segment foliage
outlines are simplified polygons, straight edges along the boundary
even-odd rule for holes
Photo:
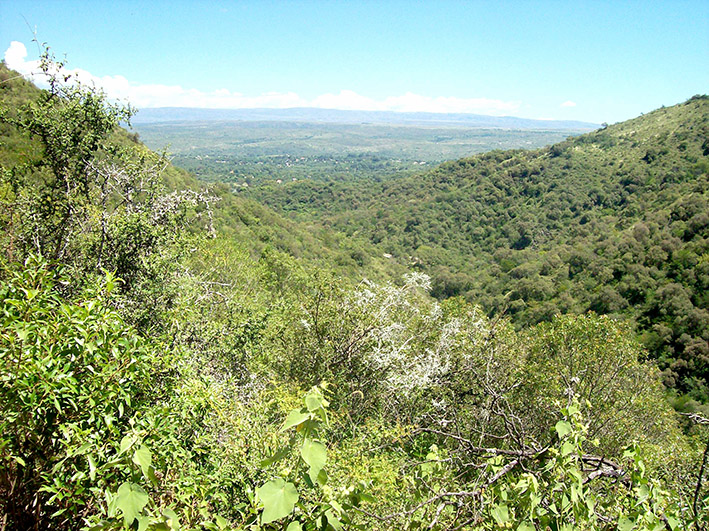
[[[658,485],[646,477],[644,463],[638,451],[631,447],[624,452],[622,460],[630,466],[627,472],[611,461],[588,455],[585,446],[588,430],[583,421],[578,401],[574,401],[561,411],[564,416],[553,428],[558,440],[553,446],[545,448],[526,463],[525,471],[516,473],[505,481],[497,483],[483,494],[484,522],[480,529],[498,529],[502,527],[521,529],[545,528],[562,530],[583,529],[665,529],[666,525],[671,529],[690,528],[680,524],[679,507],[669,504],[666,495]],[[515,461],[495,456],[489,460],[490,471],[497,473],[511,467]]]
[[[3,104],[27,92],[31,101],[4,111],[2,125],[14,154],[2,147],[2,241],[8,244],[0,270],[0,529],[180,530],[498,529],[502,528],[685,529],[707,525],[707,419],[697,414],[679,418],[664,399],[657,370],[647,360],[630,327],[613,318],[594,315],[556,317],[547,323],[517,328],[507,318],[491,318],[463,297],[431,298],[438,285],[416,267],[397,281],[377,279],[395,271],[371,257],[371,279],[352,283],[342,272],[362,274],[368,247],[346,247],[344,236],[325,231],[314,234],[266,209],[215,189],[222,202],[211,211],[212,197],[117,130],[111,105],[89,88],[55,86],[38,95],[19,80],[7,79],[13,90],[3,90]],[[658,288],[657,314],[670,307],[676,326],[695,325],[680,282]],[[507,272],[524,280],[536,266],[517,264]],[[693,196],[674,205],[694,220]],[[52,142],[66,142],[68,158],[53,152]],[[85,132],[77,129],[82,113],[89,117]],[[647,235],[638,224],[636,242]],[[686,225],[701,228],[700,218]]]
[[[144,400],[152,381],[147,347],[106,304],[116,284],[116,278],[108,274],[100,287],[81,301],[71,304],[62,301],[58,291],[72,280],[60,272],[50,270],[45,263],[32,258],[22,269],[13,271],[2,287],[1,405],[2,469],[3,510],[17,528],[31,527],[33,521],[53,522],[56,526],[66,525],[97,509],[96,489],[102,484],[95,482],[97,470],[104,466],[113,450],[113,444],[130,426],[131,412]]]
[[[122,278],[119,290],[126,295],[118,304],[124,307],[124,315],[140,326],[148,328],[156,325],[155,313],[169,306],[174,295],[163,287],[170,284],[177,260],[183,253],[191,226],[211,227],[211,195],[200,191],[187,190],[168,192],[161,181],[167,165],[165,158],[136,145],[117,142],[114,138],[120,122],[129,118],[132,110],[108,102],[104,94],[79,83],[69,84],[62,72],[63,65],[55,63],[47,49],[40,64],[51,88],[15,109],[3,108],[0,121],[14,129],[14,135],[25,138],[31,149],[0,175],[2,241],[5,245],[5,260],[13,262],[34,253],[72,268],[78,280],[99,273],[105,268]]]
[[[267,482],[256,490],[257,495],[264,508],[260,520],[263,526],[290,516],[297,506],[296,515],[287,519],[289,529],[309,529],[338,530],[352,521],[347,509],[354,503],[358,503],[359,497],[351,494],[346,502],[338,501],[328,484],[328,475],[324,468],[327,462],[327,449],[325,444],[319,437],[320,427],[328,425],[327,408],[329,404],[324,395],[327,385],[322,383],[319,387],[313,387],[304,397],[304,407],[291,410],[280,430],[282,432],[295,430],[286,446],[280,449],[271,457],[262,462],[262,466],[269,466],[287,458],[292,454],[294,447],[298,447],[298,456],[293,470],[286,468],[280,473],[291,481],[278,477]],[[304,489],[315,490],[319,495],[311,496],[299,503],[299,491]]]
[[[581,317],[560,316],[547,323],[542,323],[530,329],[524,340],[527,346],[521,385],[514,391],[520,404],[525,404],[517,415],[529,420],[530,427],[548,425],[558,414],[556,404],[560,404],[571,394],[583,402],[590,401],[586,411],[590,439],[601,440],[601,451],[606,455],[637,440],[671,449],[679,434],[673,428],[672,415],[664,399],[656,367],[649,363],[640,361],[643,353],[627,324],[615,322],[608,317],[589,314]]]
[[[434,297],[442,298],[461,295],[483,307],[491,315],[509,315],[519,327],[550,320],[556,314],[579,314],[587,311],[623,317],[636,325],[643,343],[663,371],[664,384],[698,400],[707,401],[707,345],[709,330],[707,307],[707,210],[709,107],[706,98],[693,98],[683,103],[534,151],[494,151],[440,165],[428,172],[375,183],[346,180],[340,183],[295,182],[276,187],[250,187],[247,194],[284,213],[295,213],[299,219],[337,228],[355,240],[365,237],[393,262],[425,272],[432,277]]]

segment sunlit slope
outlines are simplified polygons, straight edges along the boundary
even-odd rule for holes
[[[252,200],[232,195],[227,188],[219,185],[208,187],[180,168],[168,164],[162,174],[163,182],[168,190],[192,189],[205,191],[220,198],[213,204],[215,226],[219,238],[230,238],[249,251],[256,260],[266,248],[283,252],[303,262],[303,266],[333,266],[342,274],[357,280],[365,276],[380,278],[399,273],[404,268],[385,258],[365,240],[358,241],[322,228],[289,220]],[[40,144],[7,120],[0,121],[0,168],[10,173],[20,166],[41,166],[43,155]],[[0,111],[8,118],[15,117],[19,108],[35,100],[41,90],[1,63],[0,68]],[[140,142],[136,134],[124,129],[117,129],[111,141],[115,145],[131,146],[138,150],[149,151]]]
[[[545,320],[557,313],[593,311],[621,315],[636,320],[646,345],[666,371],[666,382],[707,397],[706,381],[709,368],[707,290],[709,286],[707,173],[709,166],[709,99],[703,96],[542,149],[531,151],[496,151],[444,164],[430,172],[376,185],[293,183],[286,186],[249,190],[249,194],[280,210],[307,219],[318,219],[349,234],[364,235],[402,263],[433,274],[437,296],[465,295],[491,311],[511,315],[519,324]]]

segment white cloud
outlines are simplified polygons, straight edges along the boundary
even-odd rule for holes
[[[564,107],[576,107],[577,104],[574,102],[569,100],[564,102],[559,106]]]
[[[472,113],[502,115],[517,111],[520,107],[520,102],[481,98],[429,97],[408,92],[400,96],[391,96],[381,100],[373,99],[350,90],[342,90],[337,94],[323,94],[309,100],[291,92],[271,92],[250,96],[223,88],[208,92],[185,88],[179,85],[139,84],[128,80],[121,75],[97,77],[82,69],[64,69],[62,73],[72,75],[81,82],[102,88],[110,98],[126,101],[137,108],[166,107],[236,108],[277,108],[310,107],[333,109],[383,111],[448,113]],[[39,61],[27,61],[27,50],[23,44],[14,40],[4,54],[6,65],[41,85],[43,80],[39,67]],[[566,102],[561,106],[574,106],[574,102]]]
[[[17,41],[12,41],[9,47],[5,52],[4,59],[7,66],[25,76],[31,76],[32,72],[38,70],[39,61],[26,61],[27,51],[24,45]]]

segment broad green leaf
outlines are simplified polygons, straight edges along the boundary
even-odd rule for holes
[[[338,502],[334,500],[330,500],[330,502],[329,503],[337,515],[341,515],[343,511],[342,507]]]
[[[302,409],[295,409],[290,412],[287,417],[283,426],[280,430],[282,432],[294,426],[296,426],[309,419],[311,415],[306,411]]]
[[[568,496],[564,493],[562,496],[561,504],[562,506],[562,511],[570,510],[571,502]]]
[[[317,478],[317,483],[321,486],[323,486],[327,484],[328,478],[327,472],[323,469],[318,473],[316,480]]]
[[[153,468],[152,466],[148,468],[147,473],[147,477],[151,483],[152,485],[158,487],[159,483],[158,479],[155,473],[154,466]]]
[[[286,529],[286,531],[301,531],[302,529],[301,525],[298,521],[294,521],[290,523]]]
[[[107,516],[110,518],[116,517],[117,509],[116,503],[117,499],[117,494],[113,493],[107,488],[104,494],[107,507]]]
[[[120,443],[120,453],[123,453],[127,451],[136,441],[134,436],[132,435],[127,435],[122,438],[122,439]]]
[[[149,449],[142,444],[140,447],[136,449],[133,455],[132,460],[136,465],[139,465],[144,475],[148,478],[149,469],[152,463],[152,455]]]
[[[535,531],[535,529],[534,525],[528,522],[523,522],[517,527],[517,531]]]
[[[338,531],[343,528],[342,527],[342,523],[340,521],[335,515],[331,509],[328,509],[325,513],[326,518],[327,516],[327,521],[329,525],[333,527],[336,531]]]
[[[320,391],[316,387],[306,395],[305,399],[305,403],[308,411],[313,412],[319,409],[324,406],[325,400]]]
[[[123,483],[119,488],[117,493],[116,504],[117,508],[120,509],[123,514],[125,525],[130,526],[148,502],[148,494],[139,486],[132,483]]]
[[[650,493],[649,489],[648,489],[647,485],[641,485],[638,490],[638,503],[643,502],[649,497]]]
[[[565,441],[561,448],[560,452],[562,456],[566,456],[570,454],[574,451],[574,444],[570,441]]]
[[[216,523],[220,530],[221,529],[227,529],[229,525],[229,522],[223,517],[219,515],[215,516]]]
[[[163,511],[163,515],[167,520],[169,526],[172,530],[176,531],[180,529],[179,517],[177,515],[173,510],[168,508]]]
[[[509,521],[509,511],[507,505],[501,504],[496,506],[492,509],[491,513],[493,517],[498,524],[502,526]]]
[[[261,523],[264,525],[284,517],[291,513],[295,505],[299,498],[299,495],[294,485],[290,482],[286,482],[281,478],[277,478],[266,483],[261,487],[257,489],[257,493],[264,506],[264,510],[261,517]]]
[[[619,531],[629,531],[633,529],[634,527],[634,523],[626,517],[623,517],[619,519],[617,527]]]
[[[146,531],[148,528],[150,524],[151,518],[147,516],[137,516],[136,519],[138,522],[138,527],[137,531]]]
[[[570,433],[571,433],[572,429],[570,423],[566,421],[561,420],[556,423],[555,428],[560,438],[562,438]]]
[[[325,445],[318,441],[310,439],[305,439],[300,450],[302,458],[310,467],[309,474],[311,481],[315,484],[317,481],[318,475],[326,463],[327,457],[327,451]]]

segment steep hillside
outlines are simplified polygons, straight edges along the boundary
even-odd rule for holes
[[[666,383],[706,400],[709,396],[706,384],[709,373],[709,315],[707,311],[709,211],[707,175],[709,168],[709,98],[700,95],[682,103],[536,151],[497,151],[441,165],[434,171],[400,180],[362,187],[352,183],[289,183],[285,186],[250,189],[249,195],[299,219],[317,220],[353,235],[364,235],[402,263],[431,273],[436,296],[464,295],[492,312],[510,314],[518,324],[536,323],[559,313],[593,311],[624,316],[634,320],[646,346],[664,369]]]
[[[392,275],[400,275],[404,268],[383,258],[366,239],[345,238],[342,234],[308,224],[300,224],[284,218],[268,208],[246,198],[233,196],[227,187],[218,185],[209,187],[184,170],[171,164],[165,164],[160,175],[160,181],[167,191],[185,190],[202,191],[215,196],[218,200],[212,203],[214,223],[220,238],[235,240],[257,259],[267,247],[303,260],[303,266],[333,266],[343,275],[358,280],[364,275],[374,278],[388,278]],[[42,91],[13,71],[8,69],[3,62],[0,66],[0,168],[13,178],[9,180],[19,186],[29,174],[41,174],[46,155],[42,150],[40,142],[14,123],[20,110],[38,99]],[[129,149],[148,157],[152,154],[138,139],[138,134],[119,128],[113,131],[107,144],[110,150]],[[7,201],[9,196],[1,196],[0,200]],[[7,194],[10,190],[4,189],[0,193]]]
[[[507,319],[488,319],[477,305],[458,298],[435,301],[429,276],[411,271],[397,282],[348,281],[347,275],[382,274],[404,265],[391,256],[368,256],[375,244],[285,219],[252,201],[232,196],[225,187],[202,187],[119,128],[129,112],[93,88],[67,83],[63,75],[51,77],[50,90],[39,92],[1,72],[0,121],[3,125],[0,183],[0,529],[282,530],[521,529],[678,529],[707,528],[709,490],[704,481],[707,419],[700,413],[680,418],[667,402],[655,365],[647,363],[629,325],[600,315],[566,316],[516,330]],[[409,182],[405,195],[376,199],[376,207],[401,215],[418,206],[434,221],[436,209],[479,181],[494,191],[496,182],[521,198],[526,189],[503,169],[530,166],[539,154],[511,153],[499,160],[519,159],[501,170],[493,157],[448,166]],[[545,271],[526,273],[545,245],[553,250],[582,240],[582,228],[599,221],[592,217],[564,231],[548,222],[549,239],[537,244],[493,225],[487,238],[499,240],[528,262],[505,268],[500,277],[534,282],[566,269],[561,281],[576,289],[585,269],[572,274],[561,250]],[[687,264],[703,226],[686,205],[687,219],[675,243]],[[527,206],[505,201],[501,191],[498,203],[478,203],[504,221],[503,207],[522,217]],[[687,316],[677,291],[691,288],[689,275],[670,282],[670,300]],[[393,251],[405,251],[411,227],[385,234]],[[451,225],[447,241],[471,253],[486,240],[463,247],[466,232]],[[640,250],[656,228],[627,225]],[[403,261],[424,268],[422,243]],[[480,253],[480,270],[494,268],[497,255]],[[47,73],[57,69],[48,49],[39,64]],[[543,219],[538,197],[528,193],[531,212]],[[622,238],[626,229],[618,216],[608,231]],[[675,273],[659,264],[653,281]],[[586,234],[589,250],[603,240]],[[414,195],[416,182],[430,193]],[[459,213],[445,215],[465,225]],[[682,194],[669,205],[685,205]],[[365,219],[350,218],[367,229]]]

